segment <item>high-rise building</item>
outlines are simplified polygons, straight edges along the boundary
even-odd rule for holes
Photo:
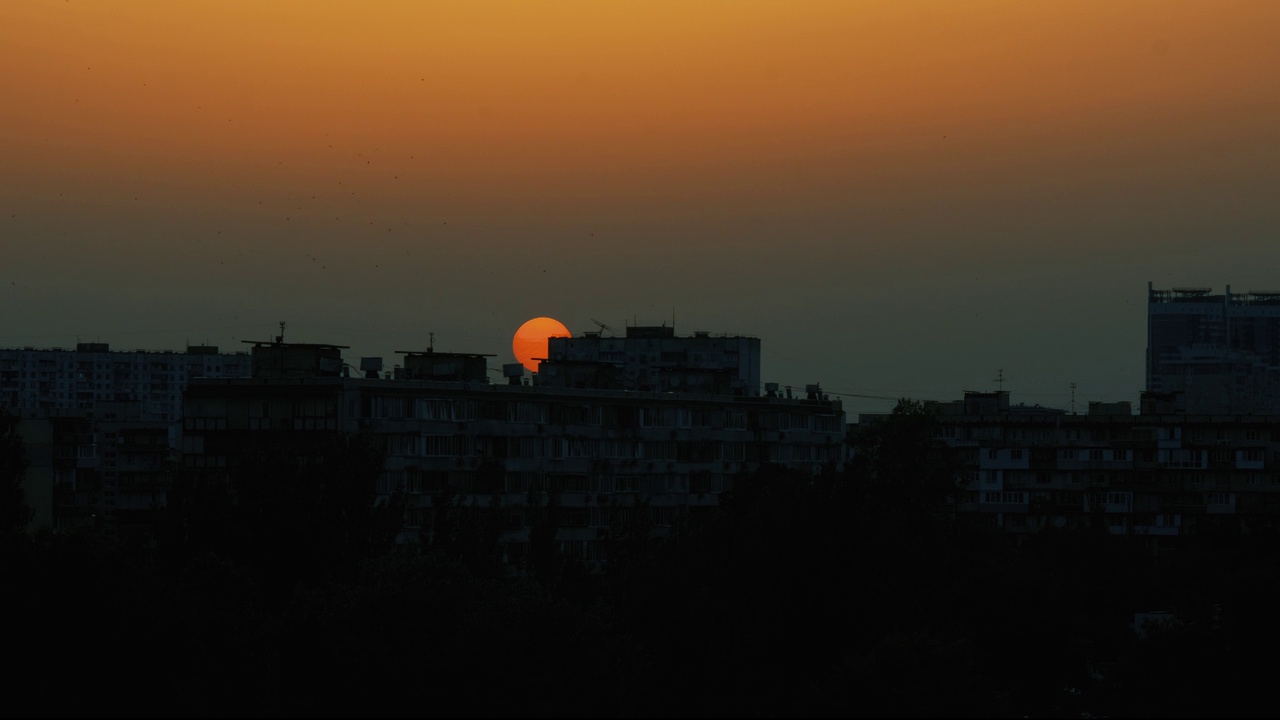
[[[1233,293],[1228,285],[1223,294],[1213,294],[1212,288],[1186,287],[1158,290],[1149,283],[1146,391],[1175,395],[1179,408],[1193,414],[1247,414],[1280,413],[1280,292]]]

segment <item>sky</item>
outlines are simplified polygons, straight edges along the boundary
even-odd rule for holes
[[[849,413],[884,411],[899,397],[950,400],[969,390],[1009,389],[1014,401],[1063,408],[1092,401],[1136,400],[1143,389],[1147,284],[1280,291],[1280,3],[1272,0],[816,2],[554,2],[7,0],[0,4],[0,346],[60,347],[98,340],[118,349],[178,349],[201,342],[235,350],[286,330],[286,341],[346,344],[349,362],[411,349],[487,353],[497,381],[517,327],[534,316],[554,316],[575,332],[674,322],[678,335],[700,330],[760,337],[763,381],[839,392]]]

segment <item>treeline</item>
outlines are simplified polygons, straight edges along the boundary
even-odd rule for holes
[[[264,448],[228,483],[178,478],[155,548],[132,548],[89,534],[26,534],[19,490],[23,450],[9,426],[0,427],[0,510],[8,613],[10,707],[24,715],[787,716],[1232,716],[1269,713],[1269,653],[1280,634],[1270,603],[1280,589],[1280,539],[1265,535],[1188,537],[1174,556],[1157,555],[1106,530],[1040,534],[1019,545],[990,530],[965,525],[948,511],[959,469],[917,405],[903,402],[888,422],[852,438],[860,451],[849,467],[810,478],[770,466],[737,480],[716,511],[684,519],[663,539],[654,539],[643,512],[611,530],[608,570],[598,576],[556,552],[554,503],[534,527],[525,578],[506,577],[498,550],[501,514],[442,497],[418,545],[394,545],[401,507],[373,503],[383,456],[366,437],[349,437],[322,445]],[[1132,626],[1135,610],[1171,610],[1176,620],[1140,639]]]

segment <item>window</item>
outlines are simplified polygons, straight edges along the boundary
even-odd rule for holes
[[[368,400],[368,417],[382,419],[396,419],[405,418],[408,413],[408,399],[403,397],[379,396],[370,396]]]
[[[595,456],[595,440],[583,438],[573,438],[566,441],[568,446],[566,450],[566,456],[574,458],[590,458]]]
[[[675,427],[676,414],[674,408],[640,408],[640,423],[642,427]]]
[[[673,507],[665,506],[663,507],[652,507],[650,510],[651,518],[654,525],[659,526],[670,526],[674,524],[676,518],[677,508]]]
[[[545,403],[517,402],[508,406],[508,422],[527,423],[547,423],[548,407]]]
[[[423,447],[422,454],[426,456],[451,456],[455,454],[455,449],[454,444],[455,436],[451,435],[427,435],[422,437]],[[466,438],[457,435],[456,439],[461,440]]]
[[[742,442],[726,442],[721,445],[721,460],[729,462],[744,462],[746,454],[746,444]]]
[[[453,404],[452,400],[441,399],[415,398],[413,412],[414,418],[430,420],[453,420]]]
[[[992,504],[1027,504],[1027,493],[1023,492],[984,492],[982,495],[982,502]]]

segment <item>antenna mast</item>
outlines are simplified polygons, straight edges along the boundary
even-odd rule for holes
[[[286,325],[286,321],[279,321],[280,334],[276,338],[278,344],[284,344],[284,333]]]
[[[998,370],[998,376],[996,380],[998,384],[998,390],[1001,391],[1003,390],[1003,384],[1004,380],[1003,371],[1003,367]]]
[[[617,333],[613,328],[598,320],[592,318],[592,322],[597,325],[602,333],[608,331],[606,332]]]
[[[1075,393],[1077,386],[1077,382],[1070,382],[1071,396],[1071,413],[1074,415],[1076,412],[1076,400]]]

